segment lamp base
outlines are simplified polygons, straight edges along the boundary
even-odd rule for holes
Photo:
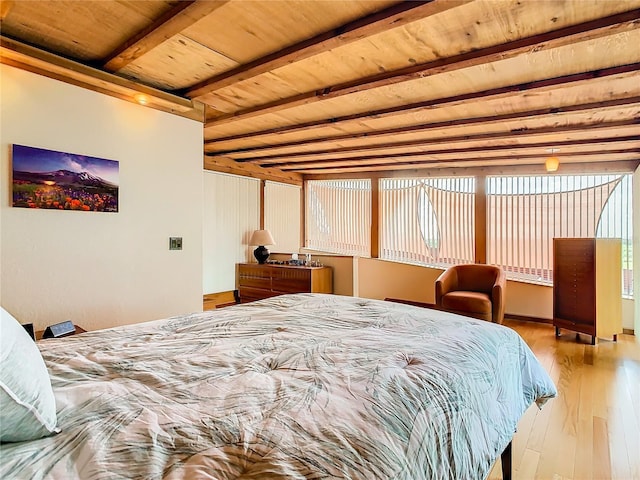
[[[264,264],[268,258],[270,254],[269,250],[266,247],[262,246],[258,246],[254,251],[254,255],[259,264]]]

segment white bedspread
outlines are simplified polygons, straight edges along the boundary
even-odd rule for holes
[[[378,301],[328,295],[301,294],[284,296],[219,310],[39,342],[51,377],[57,403],[60,434],[35,441],[1,445],[0,478],[113,479],[137,478],[238,479],[310,479],[333,478],[362,479],[483,479],[512,437],[519,418],[532,402],[542,403],[556,394],[555,386],[520,336],[510,328],[427,309]]]

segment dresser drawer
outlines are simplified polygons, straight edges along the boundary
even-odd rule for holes
[[[271,278],[246,276],[239,276],[239,288],[246,287],[250,287],[260,289],[266,289],[271,290]]]
[[[272,278],[272,290],[280,292],[294,293],[309,292],[311,287],[311,271],[309,270],[281,268],[283,269],[274,270]]]
[[[258,289],[266,289],[270,290],[272,281],[271,269],[267,266],[255,265],[238,265],[238,287],[250,287]]]
[[[270,264],[237,264],[237,285],[241,303],[245,303],[288,293],[306,293],[310,292],[327,293],[332,293],[332,271],[330,267],[313,267]]]
[[[238,291],[241,303],[245,303],[263,299],[268,298],[275,296],[282,294],[281,293],[270,291],[272,290],[263,289],[248,287],[240,287]]]

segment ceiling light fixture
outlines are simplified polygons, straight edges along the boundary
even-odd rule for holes
[[[143,94],[139,93],[134,96],[135,101],[141,105],[147,105],[149,102],[149,100],[147,96]]]
[[[550,149],[551,156],[547,157],[545,161],[545,167],[547,172],[554,172],[558,170],[559,166],[559,158],[553,154],[558,150],[556,149]]]

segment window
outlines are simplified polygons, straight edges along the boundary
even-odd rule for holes
[[[423,179],[414,178],[410,179],[380,179],[380,258],[401,262],[441,267],[474,261],[475,224],[474,215],[475,193],[475,178],[431,178]]]
[[[560,237],[622,238],[622,256],[623,296],[633,296],[632,234],[632,174],[590,175],[490,176],[486,178],[486,235],[486,263],[502,266],[510,279],[548,285],[553,283],[553,238]],[[472,177],[448,178],[388,178],[379,180],[379,258],[387,260],[444,268],[454,264],[475,262],[475,211],[476,179]],[[369,180],[327,180],[306,182],[306,247],[329,252],[368,256],[370,251],[371,185]]]
[[[554,237],[582,237],[621,238],[623,255],[623,295],[633,295],[632,272],[631,174],[619,175],[577,175],[502,177],[487,177],[487,262],[502,266],[507,273],[508,278],[544,284],[552,284],[552,242]]]
[[[370,256],[371,196],[371,180],[328,180],[306,181],[306,203],[306,247],[320,251],[351,255]]]

